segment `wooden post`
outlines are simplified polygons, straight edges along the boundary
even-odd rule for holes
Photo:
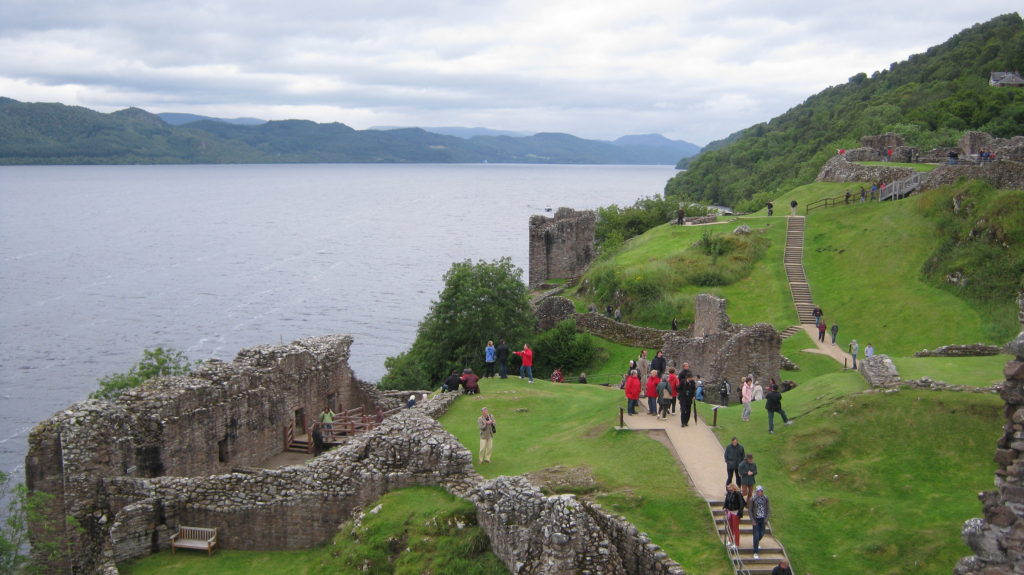
[[[625,427],[624,422],[623,408],[621,406],[619,409],[619,421],[620,419],[619,426],[620,428]]]

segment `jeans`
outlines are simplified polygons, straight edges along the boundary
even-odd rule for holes
[[[749,421],[751,413],[751,402],[744,402],[743,404],[742,421]]]
[[[852,365],[853,369],[857,369],[857,355],[858,354],[854,353],[852,355]]]
[[[520,378],[527,377],[532,383],[533,377],[532,366],[521,365],[520,370]]]
[[[658,413],[657,403],[655,397],[647,397],[648,404],[649,414],[654,415]]]
[[[759,542],[764,537],[765,531],[765,526],[766,518],[753,518],[753,548],[756,555],[759,551]]]
[[[503,379],[507,378],[508,372],[508,368],[507,361],[499,361],[499,377]]]
[[[628,399],[627,404],[627,413],[630,415],[636,415],[636,408],[638,403],[638,399]]]
[[[739,473],[737,468],[729,468],[727,465],[727,478],[726,485],[729,485],[732,481],[734,477],[737,483],[739,482]]]
[[[493,378],[495,374],[495,362],[485,362],[485,377]]]
[[[769,410],[768,412],[769,430],[770,432],[774,430],[774,414],[777,412],[774,410]],[[788,418],[784,410],[780,409],[779,408],[778,412],[781,416],[784,423],[788,423]]]

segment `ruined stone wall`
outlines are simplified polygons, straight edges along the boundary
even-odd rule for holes
[[[997,189],[1024,189],[1024,163],[1006,160],[1000,160],[993,163],[973,164],[941,165],[923,176],[922,189],[934,188],[954,183],[961,178],[984,180]]]
[[[579,500],[573,495],[544,496],[523,477],[501,477],[481,484],[472,495],[477,504],[479,524],[490,537],[493,550],[513,573],[561,574],[598,573],[609,575],[643,574],[658,575],[682,575],[686,572],[647,537],[623,519],[606,514],[598,505]]]
[[[660,349],[664,342],[665,335],[673,332],[639,326],[617,321],[599,313],[575,313],[577,331],[589,333],[625,345],[643,348]]]
[[[584,211],[578,212],[569,208],[559,208],[552,219],[541,215],[531,216],[529,223],[529,286],[540,286],[545,280],[553,278],[568,278],[580,275],[596,256],[595,239],[596,213],[592,211]]]
[[[999,160],[1006,159],[1024,163],[1024,136],[1017,136],[1008,139],[995,137],[987,133],[975,131],[969,131],[964,134],[958,143],[962,155],[976,155],[982,150],[994,152]]]
[[[83,573],[87,571],[104,527],[96,510],[102,508],[105,495],[99,484],[102,478],[119,477],[195,476],[229,472],[234,467],[255,465],[284,450],[284,431],[300,409],[310,425],[327,402],[342,402],[349,406],[373,406],[372,391],[356,382],[347,361],[352,338],[341,336],[326,336],[273,347],[265,346],[241,351],[233,364],[213,361],[201,365],[191,377],[162,378],[127,392],[112,402],[91,400],[75,404],[36,426],[30,434],[25,476],[29,489],[50,493],[57,497],[51,510],[54,517],[73,516],[85,531],[67,530],[66,539],[82,558]]]
[[[853,161],[862,161],[852,151],[847,153],[847,157],[837,155],[830,158],[825,164],[817,176],[815,181],[824,182],[879,182],[890,183],[907,177],[913,174],[914,170],[908,167],[886,166],[867,166],[855,163]]]
[[[693,328],[693,334],[697,336],[704,336],[735,331],[726,312],[726,300],[709,294],[699,294],[695,299],[695,310]]]
[[[999,393],[1005,402],[1004,423],[995,451],[995,460],[998,465],[995,476],[995,490],[978,494],[983,506],[983,518],[973,518],[965,522],[962,533],[964,540],[975,554],[961,559],[953,571],[957,575],[1024,575],[1024,331],[1006,347],[1014,357],[1004,368],[1005,381]],[[1021,322],[1024,329],[1024,293],[1018,297]]]

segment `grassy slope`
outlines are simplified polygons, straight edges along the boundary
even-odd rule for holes
[[[498,423],[493,463],[476,467],[485,477],[520,474],[556,466],[589,468],[598,484],[594,497],[608,510],[624,516],[648,534],[691,573],[722,574],[731,572],[710,520],[706,505],[690,488],[673,457],[663,445],[637,433],[615,431],[619,406],[624,404],[622,392],[617,389],[590,385],[538,383],[530,385],[518,379],[482,381],[482,395],[461,398],[440,421],[476,455],[478,448],[476,419],[483,405],[494,413]]]

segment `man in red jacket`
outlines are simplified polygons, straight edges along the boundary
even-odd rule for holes
[[[533,375],[532,371],[533,359],[533,353],[528,344],[524,344],[522,351],[512,352],[521,358],[522,362],[520,369],[520,380],[526,375],[529,379],[529,383],[533,383]]]

